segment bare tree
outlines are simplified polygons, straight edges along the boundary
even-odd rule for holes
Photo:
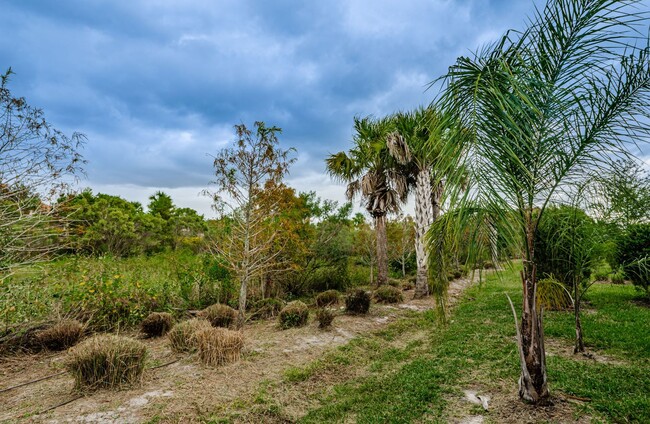
[[[263,189],[271,190],[282,187],[280,183],[294,159],[288,156],[294,149],[284,150],[279,149],[277,135],[282,130],[276,126],[268,127],[262,122],[255,122],[255,133],[242,124],[235,126],[237,139],[232,147],[222,149],[214,159],[215,179],[212,183],[218,190],[217,194],[208,192],[214,199],[216,209],[223,212],[227,209],[230,227],[222,242],[213,244],[213,251],[224,258],[240,282],[239,311],[237,325],[239,329],[244,325],[247,292],[248,284],[272,265],[277,252],[271,252],[275,233],[266,231],[265,223],[276,213],[276,208],[268,207],[261,208],[259,202]],[[277,184],[266,184],[271,181]]]
[[[54,201],[67,187],[73,177],[82,172],[83,160],[78,152],[86,139],[81,133],[75,133],[68,137],[45,120],[42,110],[31,106],[21,97],[14,97],[8,87],[12,71],[10,69],[0,77],[0,280],[6,279],[16,265],[31,263],[48,259],[59,250],[62,237],[65,233],[64,221]]]

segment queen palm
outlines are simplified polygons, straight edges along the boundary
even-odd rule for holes
[[[521,327],[517,326],[521,367],[519,394],[522,399],[535,403],[544,402],[548,397],[542,314],[536,303],[537,278],[535,248],[538,238],[537,228],[548,203],[569,198],[575,185],[611,164],[613,156],[625,154],[628,142],[641,142],[648,134],[650,75],[649,49],[631,45],[647,21],[633,0],[550,0],[545,8],[537,11],[528,28],[521,32],[506,34],[500,41],[469,58],[460,57],[445,77],[446,86],[440,100],[444,106],[454,111],[473,134],[462,154],[470,174],[470,190],[451,194],[452,204],[457,212],[433,227],[440,232],[443,222],[454,223],[453,228],[460,228],[464,222],[487,223],[504,239],[523,246],[523,268],[521,273],[523,292]],[[440,239],[431,237],[430,249],[436,249]],[[448,154],[459,151],[452,145]]]
[[[387,119],[374,119],[370,117],[354,119],[354,147],[347,152],[343,151],[332,155],[326,160],[328,172],[334,177],[347,184],[346,196],[350,200],[360,195],[368,212],[374,220],[377,237],[377,286],[387,284],[388,272],[387,237],[386,232],[386,214],[399,212],[401,204],[405,202],[408,194],[409,180],[408,174],[391,158],[386,149],[386,138],[390,131],[391,122]]]
[[[449,117],[432,108],[419,108],[415,111],[397,113],[392,118],[395,131],[390,134],[387,140],[387,146],[390,153],[399,163],[405,165],[414,173],[415,187],[416,256],[417,270],[415,297],[424,297],[429,294],[428,273],[428,252],[425,246],[425,236],[431,225],[440,215],[441,201],[445,183],[446,159],[441,153],[444,138],[449,137],[452,132]]]

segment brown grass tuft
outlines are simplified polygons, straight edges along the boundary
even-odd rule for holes
[[[203,319],[191,319],[177,324],[172,328],[168,334],[169,344],[171,349],[176,352],[191,352],[196,350],[198,346],[196,333],[202,330],[212,328],[211,324],[207,321]]]
[[[336,290],[327,290],[317,295],[316,300],[316,305],[321,308],[326,306],[335,305],[339,303],[340,293]]]
[[[237,317],[237,311],[230,307],[226,305],[220,304],[217,303],[208,307],[202,311],[201,310],[200,316],[204,318],[210,322],[213,327],[223,327],[227,328],[234,322]]]
[[[117,389],[135,385],[141,382],[148,350],[144,344],[136,340],[126,337],[108,334],[94,336],[81,343],[70,351],[66,366],[75,379],[75,389],[79,391],[90,391],[102,388]]]
[[[279,323],[281,328],[286,329],[294,327],[300,327],[306,325],[309,317],[309,311],[307,305],[300,301],[292,301],[280,311],[279,317]]]
[[[222,328],[209,328],[201,330],[196,333],[198,348],[198,354],[202,362],[211,366],[217,366],[240,360],[240,354],[244,343],[242,333],[238,331],[234,331]]]
[[[84,326],[76,320],[65,319],[56,323],[50,327],[40,331],[35,334],[35,343],[39,346],[56,351],[64,350],[76,344],[81,338],[84,332]]]
[[[316,317],[319,323],[319,328],[326,328],[330,327],[333,321],[335,316],[333,312],[331,310],[324,308],[317,310]]]
[[[141,324],[141,329],[144,334],[149,337],[159,337],[165,335],[171,328],[173,326],[174,320],[171,314],[164,312],[153,312],[144,319]]]

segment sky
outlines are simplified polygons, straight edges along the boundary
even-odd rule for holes
[[[24,96],[29,104],[44,109],[47,120],[66,133],[83,132],[88,140],[81,154],[87,159],[86,174],[78,186],[148,204],[148,197],[160,189],[171,195],[177,206],[194,208],[207,217],[213,217],[210,199],[200,194],[212,179],[212,157],[235,138],[233,125],[243,123],[251,128],[256,120],[282,128],[281,147],[295,147],[297,159],[286,182],[299,191],[315,191],[321,198],[344,201],[344,186],[326,176],[324,158],[351,146],[353,116],[380,116],[430,103],[437,92],[426,87],[445,72],[458,56],[470,54],[483,44],[496,40],[509,28],[522,28],[534,9],[533,0],[270,0],[3,0],[0,16],[0,73],[10,67],[14,72],[10,85],[13,95]]]

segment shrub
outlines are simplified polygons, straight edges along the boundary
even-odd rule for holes
[[[650,294],[650,223],[629,225],[619,238],[616,253],[616,259],[618,264],[623,267],[623,270],[628,279],[636,286],[643,289]]]
[[[625,282],[625,274],[622,269],[619,269],[611,275],[611,280],[612,284],[624,284]]]
[[[402,287],[403,290],[413,290],[415,287],[415,283],[409,279],[408,281],[403,282]]]
[[[326,308],[319,308],[316,314],[316,318],[319,323],[319,328],[325,328],[330,327],[333,321],[335,316],[333,312]]]
[[[265,298],[250,303],[250,309],[252,310],[251,319],[266,319],[271,318],[277,316],[284,306],[284,302],[282,300],[274,298]]]
[[[572,305],[572,299],[564,284],[553,277],[538,280],[537,287],[537,304],[547,310],[564,310],[570,308]]]
[[[239,360],[242,347],[243,347],[243,337],[240,331],[234,331],[223,328],[207,328],[197,332],[196,334],[199,358],[207,365],[214,366],[222,365]]]
[[[140,382],[144,371],[147,349],[144,344],[136,340],[121,336],[106,334],[92,337],[76,346],[70,352],[66,367],[75,378],[75,390],[93,390],[101,388],[115,389],[136,384]]]
[[[328,290],[317,295],[316,300],[316,305],[321,308],[326,306],[335,305],[339,303],[340,292],[336,290]]]
[[[309,312],[307,305],[300,301],[295,301],[290,303],[281,310],[279,314],[279,323],[281,328],[285,329],[293,327],[299,327],[304,325],[307,323]]]
[[[609,279],[610,272],[606,271],[598,271],[593,274],[594,281],[608,281]]]
[[[345,300],[346,310],[348,313],[359,314],[365,314],[369,311],[371,299],[368,293],[361,289],[357,289],[348,293]]]
[[[395,287],[389,286],[382,286],[375,290],[374,295],[376,301],[380,303],[398,303],[403,301],[403,296],[401,290]]]
[[[177,324],[172,328],[168,334],[168,338],[171,349],[176,352],[191,352],[197,350],[197,342],[196,333],[202,330],[211,328],[211,324],[207,321],[203,319],[191,319]]]
[[[229,327],[236,318],[237,316],[237,311],[230,307],[226,305],[220,304],[215,304],[208,307],[202,311],[200,315],[211,323],[213,327]]]
[[[170,330],[173,325],[174,320],[171,314],[164,312],[153,312],[144,319],[141,324],[141,329],[144,334],[149,337],[159,337],[164,335]]]
[[[387,284],[390,286],[395,287],[400,287],[401,285],[401,280],[393,278],[388,278]]]
[[[82,337],[84,330],[84,326],[76,320],[65,319],[60,321],[52,326],[36,333],[35,336],[35,341],[36,345],[52,350],[57,351],[63,350],[75,345]]]

